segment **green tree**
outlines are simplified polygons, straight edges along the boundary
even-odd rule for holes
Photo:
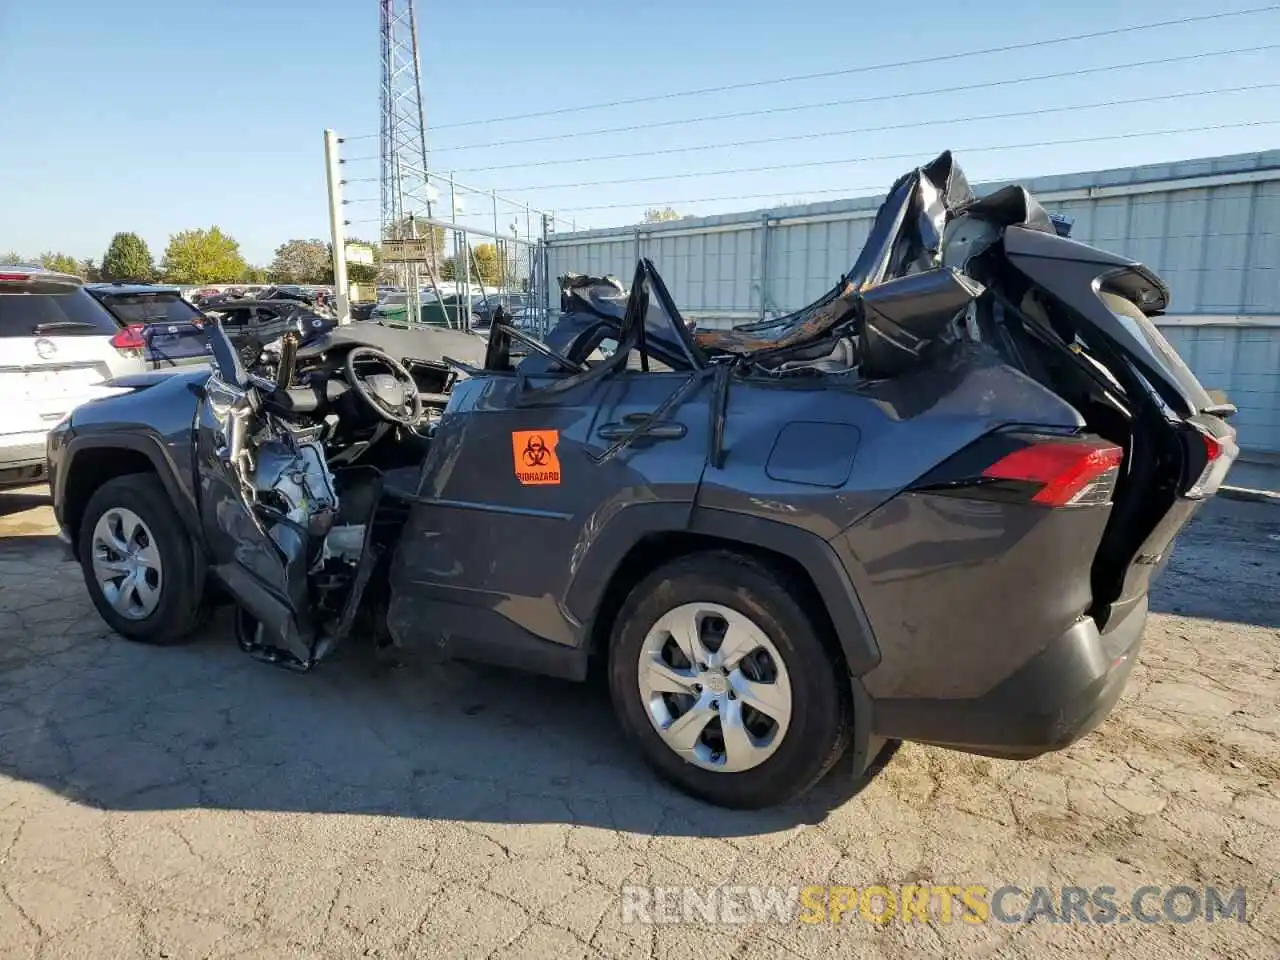
[[[96,282],[102,279],[101,272],[93,259],[91,258],[80,261],[78,272],[81,277],[87,282]]]
[[[348,263],[347,268],[348,282],[363,285],[375,284],[381,269],[376,265],[354,263]]]
[[[238,242],[215,226],[205,229],[195,229],[182,231],[171,236],[162,261],[162,272],[169,282],[181,284],[201,284],[237,281],[243,274],[247,265],[240,251]]]
[[[495,286],[501,282],[501,272],[502,263],[495,245],[491,243],[478,244],[472,249],[473,261],[473,270],[484,285]]]
[[[449,256],[442,259],[439,264],[439,279],[443,281],[453,281],[458,279],[459,273],[457,266],[456,256]]]
[[[15,265],[23,264],[27,262],[23,256],[14,250],[10,250],[0,254],[0,264]]]
[[[247,265],[239,279],[240,282],[257,285],[264,284],[269,282],[269,270],[263,267]]]
[[[331,244],[317,239],[306,240],[295,239],[286,242],[276,249],[274,259],[269,269],[278,282],[309,284],[332,284]]]
[[[46,251],[39,256],[39,264],[46,269],[61,273],[79,276],[80,263],[76,258],[68,254]]]
[[[155,279],[156,271],[153,258],[146,244],[135,232],[118,232],[113,237],[103,257],[101,271],[102,279],[110,281],[130,281],[149,282]]]
[[[643,216],[643,222],[648,223],[656,223],[667,222],[681,219],[681,215],[675,211],[672,207],[668,206],[663,208],[650,208],[646,210]]]

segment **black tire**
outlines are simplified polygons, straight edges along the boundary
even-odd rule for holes
[[[831,768],[847,748],[852,728],[852,708],[846,672],[825,645],[817,629],[797,600],[798,592],[783,573],[755,559],[734,552],[717,550],[683,556],[654,571],[634,588],[623,605],[614,624],[609,657],[609,683],[614,708],[627,735],[658,774],[683,791],[718,806],[736,809],[759,809],[787,802],[810,790]],[[792,710],[789,728],[774,754],[754,768],[732,774],[705,769],[683,759],[665,744],[653,726],[639,692],[639,658],[646,635],[661,616],[682,604],[708,602],[727,607],[751,618],[766,634],[781,655],[791,683]]]
[[[186,638],[201,626],[208,612],[203,596],[203,569],[198,569],[192,542],[159,478],[152,474],[141,473],[121,476],[108,481],[96,490],[89,500],[80,524],[77,553],[90,597],[101,616],[113,630],[129,640],[156,645],[174,644]],[[136,514],[151,531],[163,568],[159,603],[145,619],[130,619],[119,614],[105,597],[93,571],[93,531],[100,518],[113,508],[125,508]]]

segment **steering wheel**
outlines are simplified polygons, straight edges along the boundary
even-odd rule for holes
[[[414,426],[422,419],[424,407],[416,382],[404,366],[383,351],[372,347],[363,346],[354,348],[347,353],[345,364],[346,379],[353,389],[380,418],[394,424]],[[357,374],[356,365],[360,361],[377,363],[390,370],[395,385],[385,383],[385,378],[380,378],[381,382],[372,382],[371,378]]]
[[[576,362],[558,353],[540,341],[519,329],[503,323],[494,323],[493,328],[509,336],[542,357],[562,368],[574,373],[585,372],[590,369],[585,363]]]

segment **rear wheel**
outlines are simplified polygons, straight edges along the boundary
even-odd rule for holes
[[[847,745],[850,728],[848,680],[791,592],[785,578],[766,565],[733,552],[714,551],[680,558],[652,573],[631,592],[615,623],[609,670],[612,701],[625,730],[657,772],[684,791],[721,806],[752,810],[784,802],[806,792],[830,769]]]
[[[113,630],[131,640],[155,644],[177,643],[200,625],[204,611],[201,586],[189,537],[160,480],[152,474],[130,474],[106,482],[90,497],[80,525],[78,555],[89,595],[100,614]]]

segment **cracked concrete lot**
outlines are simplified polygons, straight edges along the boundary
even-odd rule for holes
[[[698,958],[959,957],[1275,958],[1280,952],[1280,507],[1216,500],[1184,534],[1157,590],[1142,658],[1123,702],[1098,732],[1063,753],[1020,765],[906,745],[860,791],[837,775],[800,806],[758,814],[733,814],[701,806],[663,787],[624,747],[602,691],[459,664],[391,667],[351,651],[306,676],[264,666],[239,652],[222,618],[191,644],[154,650],[112,637],[92,609],[76,567],[60,559],[43,490],[0,492],[0,957],[253,957]],[[1248,921],[1111,925],[870,923],[857,917],[837,926],[776,923],[643,925],[623,923],[620,890],[623,884],[917,884],[1113,885],[1122,900],[1143,884],[1245,887]]]

